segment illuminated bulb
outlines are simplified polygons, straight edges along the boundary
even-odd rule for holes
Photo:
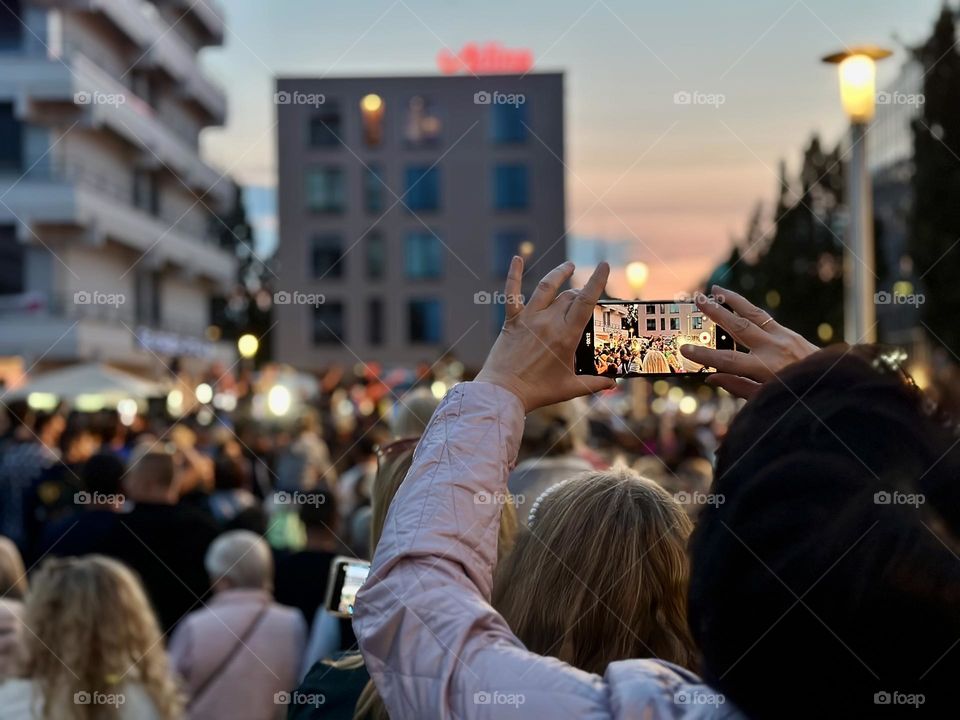
[[[197,401],[203,404],[210,403],[213,398],[213,389],[208,383],[202,383],[196,387],[195,394]]]
[[[183,405],[183,395],[180,389],[175,389],[170,391],[167,397],[167,409],[170,414],[177,415],[181,413]]]
[[[259,348],[259,341],[256,336],[249,334],[244,334],[237,341],[238,352],[240,353],[241,357],[249,359],[255,356]]]
[[[361,100],[361,109],[367,113],[375,113],[381,110],[383,106],[382,98],[376,94],[366,94]]]
[[[284,385],[275,385],[269,390],[267,398],[267,405],[269,410],[273,415],[280,416],[286,415],[289,412],[292,402],[290,391]]]
[[[697,400],[692,396],[684,396],[679,403],[679,409],[681,413],[689,415],[695,412],[698,406]]]

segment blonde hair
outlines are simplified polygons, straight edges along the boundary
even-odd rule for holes
[[[371,502],[372,506],[371,523],[371,550],[374,550],[381,536],[390,504],[398,491],[412,464],[415,447],[411,444],[409,448],[403,450],[379,469],[373,487]],[[389,720],[389,715],[372,679],[367,682],[356,704],[353,720]],[[512,550],[517,532],[518,524],[515,505],[509,500],[502,506],[498,539],[498,562]],[[337,669],[351,670],[363,665],[362,655],[357,654],[347,656],[329,664]]]
[[[90,720],[118,715],[116,706],[75,703],[76,693],[120,694],[124,681],[140,683],[164,720],[180,718],[182,701],[171,675],[158,624],[139,581],[130,570],[117,561],[96,554],[81,558],[48,559],[36,574],[26,601],[24,623],[32,631],[25,635],[25,676],[33,680],[42,703],[44,720]]]
[[[28,587],[27,575],[21,555],[15,544],[8,537],[0,536],[0,597],[15,600],[21,600],[25,597]]]
[[[688,581],[686,546],[692,525],[680,505],[662,488],[623,467],[604,472],[588,472],[558,485],[540,499],[531,527],[521,531],[512,552],[498,568],[492,602],[529,651],[553,656],[584,670],[602,674],[609,663],[622,659],[656,657],[695,670],[696,650],[686,620],[686,597]]]

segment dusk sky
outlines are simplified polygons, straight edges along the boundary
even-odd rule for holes
[[[566,73],[567,224],[569,236],[634,241],[637,258],[649,263],[652,272],[644,296],[667,297],[696,285],[729,250],[731,237],[742,232],[754,203],[775,200],[777,162],[784,157],[795,170],[802,146],[814,130],[832,145],[845,130],[834,69],[818,62],[823,53],[862,43],[887,44],[897,55],[879,66],[878,85],[892,78],[905,58],[904,44],[927,36],[942,0],[741,0],[737,2],[605,0],[366,0],[269,0],[222,0],[228,27],[225,47],[204,51],[204,64],[227,89],[230,106],[228,126],[204,131],[203,148],[210,161],[245,185],[276,184],[273,84],[276,75],[362,75],[435,74],[437,53],[446,47],[455,52],[468,42],[496,41],[507,47],[531,49],[538,70]],[[679,105],[673,101],[677,91],[723,95],[722,105]]]

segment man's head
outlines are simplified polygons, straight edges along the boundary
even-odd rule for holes
[[[273,564],[271,552],[266,542],[257,534],[244,530],[227,531],[219,536],[210,546],[205,557],[205,568],[215,591],[243,589],[272,590]]]
[[[960,561],[957,556],[960,527],[960,446],[929,413],[921,397],[877,355],[842,347],[822,351],[783,372],[780,380],[769,383],[737,416],[720,451],[712,493],[723,501],[705,507],[692,541],[691,627],[703,653],[705,677],[752,717],[815,716],[826,707],[835,716],[873,717],[892,693],[923,694],[926,709],[950,703],[960,665],[960,651],[950,647],[960,635]]]
[[[144,446],[135,449],[131,456],[130,465],[124,480],[124,487],[128,496],[135,502],[173,504],[179,500],[179,491],[176,480],[173,451],[156,444],[156,447]]]

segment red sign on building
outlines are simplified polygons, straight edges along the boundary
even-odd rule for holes
[[[485,74],[524,74],[533,68],[533,52],[527,49],[509,49],[496,42],[489,42],[482,45],[475,43],[467,43],[456,55],[445,47],[437,54],[437,64],[441,74],[450,75],[463,73],[476,75]]]

